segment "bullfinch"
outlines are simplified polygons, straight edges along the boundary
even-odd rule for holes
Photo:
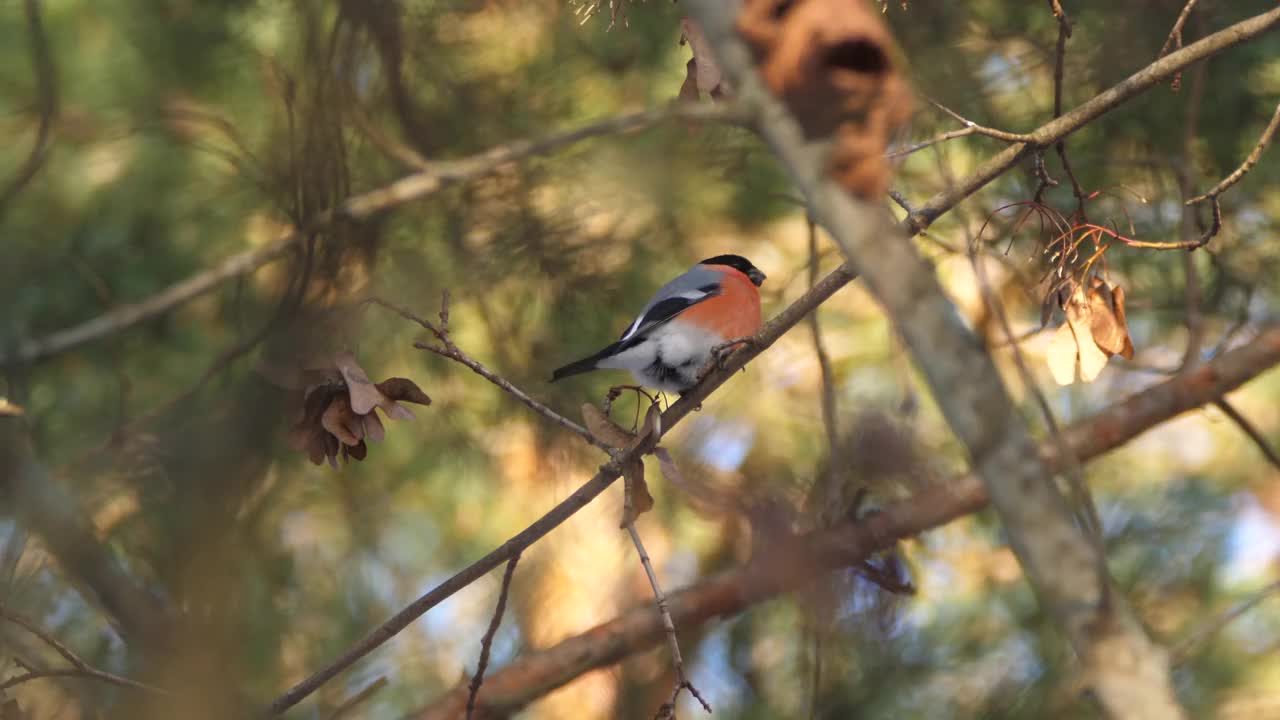
[[[618,340],[592,355],[554,370],[552,381],[597,369],[625,369],[631,371],[638,384],[663,391],[684,392],[693,387],[712,358],[714,349],[731,341],[756,334],[762,323],[759,287],[767,277],[743,256],[728,254],[706,259],[660,288]]]

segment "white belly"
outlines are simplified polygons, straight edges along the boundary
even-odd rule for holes
[[[711,350],[724,341],[720,336],[675,319],[656,329],[640,343],[618,354],[599,362],[598,367],[630,370],[638,384],[666,391],[681,391],[689,389],[697,381],[699,373],[711,358]]]

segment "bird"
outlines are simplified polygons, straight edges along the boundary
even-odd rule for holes
[[[690,269],[661,287],[617,340],[594,354],[554,370],[551,382],[598,369],[630,369],[638,385],[664,391],[684,393],[696,385],[716,350],[728,343],[754,335],[762,325],[759,288],[766,278],[765,274],[740,255],[724,254],[702,260]]]

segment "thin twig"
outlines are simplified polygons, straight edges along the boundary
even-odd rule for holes
[[[1224,397],[1216,400],[1214,404],[1250,438],[1263,455],[1276,469],[1280,471],[1280,454],[1273,449],[1264,434],[1259,430]]]
[[[233,255],[213,267],[195,274],[140,302],[120,306],[81,324],[21,344],[16,352],[0,356],[0,365],[38,361],[114,334],[164,314],[175,307],[214,290],[226,281],[248,274],[281,257],[308,236],[340,219],[364,220],[381,213],[430,196],[454,184],[472,181],[490,174],[508,164],[549,153],[591,138],[639,131],[673,119],[714,122],[739,123],[744,120],[741,110],[726,104],[674,103],[660,108],[625,114],[533,140],[523,140],[501,145],[462,160],[438,162],[380,188],[352,196],[333,208],[317,214],[302,226],[286,232],[282,237],[262,248]]]
[[[603,465],[598,473],[539,519],[498,547],[415,600],[351,646],[337,658],[290,689],[274,701],[266,713],[270,716],[279,715],[315,691],[339,673],[392,638],[424,613],[543,537],[601,494],[621,475],[623,464],[641,457],[652,450],[660,438],[650,435],[641,443]],[[831,272],[813,288],[764,325],[751,343],[744,344],[704,377],[697,386],[687,392],[662,415],[661,428],[666,433],[697,408],[720,386],[802,320],[815,308],[856,277],[856,273],[846,264]],[[422,325],[410,312],[406,317]]]
[[[1210,199],[1214,199],[1242,179],[1257,163],[1280,127],[1280,105],[1278,105],[1269,123],[1261,135],[1256,145],[1240,166],[1208,192],[1185,201],[1186,205],[1196,204]]]
[[[365,701],[388,684],[387,676],[381,676],[344,701],[328,716],[327,720],[339,720]]]
[[[906,224],[910,231],[921,231],[961,201],[1005,173],[1035,149],[1045,147],[1070,134],[1190,65],[1266,33],[1280,23],[1280,7],[1249,18],[1211,34],[1142,68],[1127,78],[1052,121],[1029,133],[1030,142],[1014,144],[983,162],[966,178],[955,186],[940,191],[909,218]]]
[[[1028,143],[1035,141],[1030,136],[1007,132],[983,126],[965,118],[937,101],[929,99],[931,103],[948,115],[962,123],[964,127],[960,129],[945,132],[930,139],[887,153],[887,157],[894,158],[906,156],[945,141],[976,134],[990,137],[1010,142]]]
[[[1191,12],[1197,4],[1198,0],[1188,0],[1177,18],[1169,35],[1156,58],[1161,58],[1168,54],[1172,49],[1181,48],[1183,43],[1182,32],[1184,26]]]
[[[868,288],[899,331],[933,392],[950,428],[969,451],[978,475],[984,480],[1012,547],[1036,593],[1085,661],[1092,688],[1109,711],[1116,715],[1127,702],[1144,703],[1151,717],[1181,717],[1181,711],[1173,693],[1163,649],[1156,647],[1118,596],[1108,594],[1099,578],[1103,564],[1092,541],[1081,535],[1040,457],[987,351],[962,322],[931,267],[910,243],[878,222],[883,209],[855,198],[830,180],[825,158],[811,151],[816,139],[807,135],[792,112],[764,84],[756,72],[752,53],[736,29],[736,3],[702,0],[689,5],[742,102],[760,108],[760,133],[809,201],[813,211],[848,258],[865,276]],[[1117,653],[1127,661],[1115,662]]]
[[[33,621],[3,606],[0,606],[0,618],[20,627],[46,644],[70,664],[70,668],[40,670],[27,667],[25,672],[0,683],[0,692],[29,681],[43,678],[64,677],[77,677],[93,679],[118,686],[162,694],[167,692],[147,684],[94,668],[68,647]]]
[[[277,716],[302,700],[345,669],[379,647],[427,611],[550,532],[608,488],[621,473],[621,464],[615,460],[544,516],[500,546],[418,598],[343,652],[340,656],[278,697],[268,711]],[[1280,7],[1219,31],[1148,66],[1057,119],[1030,133],[1038,145],[1048,144],[1075,131],[1156,84],[1179,69],[1262,34],[1280,22]],[[663,414],[663,428],[668,431],[742,367],[766,349],[816,307],[859,275],[856,268],[847,261],[772,320],[757,334],[755,343],[741,348]],[[1032,145],[1020,142],[989,158],[959,183],[936,194],[924,205],[901,221],[899,228],[910,235],[922,231],[957,204],[1012,168]],[[643,447],[626,454],[638,457]]]
[[[1066,41],[1072,36],[1072,28],[1070,20],[1058,0],[1049,0],[1050,7],[1058,24],[1058,32],[1055,50],[1053,95],[1053,116],[1056,119],[1062,116],[1063,109],[1064,77],[1065,69]],[[1085,219],[1085,208],[1086,196],[1072,168],[1066,152],[1065,139],[1059,139],[1055,144],[1055,150],[1072,186],[1073,195],[1077,202],[1076,212],[1081,220]],[[1049,178],[1043,167],[1043,157],[1038,162],[1041,174],[1041,184],[1035,194],[1038,202],[1046,188],[1058,184]]]
[[[676,679],[674,690],[670,701],[658,710],[658,717],[674,717],[675,705],[681,691],[687,688],[695,698],[699,700],[706,712],[712,713],[711,707],[688,679],[685,670],[684,663],[677,639],[675,626],[670,613],[666,596],[663,592],[650,559],[632,519],[629,518],[625,526],[636,549],[651,586],[671,652]]]
[[[948,478],[903,500],[888,504],[881,511],[800,536],[795,543],[805,552],[758,558],[742,566],[708,577],[666,597],[673,622],[687,630],[715,618],[728,618],[753,605],[812,583],[825,570],[848,567],[892,546],[902,538],[913,537],[984,508],[989,500],[980,480],[971,474]],[[1123,445],[1182,413],[1188,412],[1241,385],[1280,363],[1280,326],[1272,326],[1254,342],[1223,354],[1192,374],[1175,377],[1143,390],[1063,429],[1072,453],[1082,461],[1092,460]],[[486,707],[496,712],[511,713],[589,671],[616,663],[631,655],[666,640],[665,628],[648,603],[543,650],[526,653],[509,665],[490,674],[486,686]],[[463,683],[413,715],[416,720],[453,720],[463,713],[467,689]],[[1062,470],[1053,441],[1040,442],[1039,451],[1053,470]]]
[[[477,695],[483,683],[485,673],[490,659],[491,647],[504,615],[515,569],[521,554],[516,554],[509,559],[504,573],[500,592],[494,612],[489,625],[481,641],[481,651],[476,672],[470,683],[466,709],[466,720],[471,720],[476,706]]]
[[[1031,135],[1012,133],[980,125],[962,116],[934,99],[927,98],[930,103],[945,113],[963,124],[966,129],[970,130],[974,133],[1010,142],[1023,143],[1036,142]]]
[[[1185,663],[1198,648],[1232,622],[1273,595],[1280,592],[1280,580],[1262,588],[1244,601],[1225,612],[1211,618],[1174,646],[1171,652],[1172,662],[1175,666]]]
[[[1032,394],[1049,430],[1051,440],[1061,461],[1060,467],[1067,478],[1074,504],[1080,515],[1082,527],[1093,544],[1098,560],[1098,570],[1104,595],[1103,604],[1110,589],[1105,561],[1105,550],[1102,533],[1102,526],[1094,501],[1088,488],[1082,464],[1064,437],[1063,432],[1047,399],[1030,371],[1014,334],[1003,303],[996,295],[991,285],[981,258],[978,254],[976,244],[971,244],[969,259],[975,274],[985,304],[996,318],[1006,342],[1012,349],[1014,363],[1024,387]]]
[[[448,320],[448,297],[446,292],[442,304],[441,323],[439,327],[422,318],[403,306],[378,298],[367,298],[364,302],[381,306],[421,326],[433,335],[440,344],[415,342],[414,347],[428,351],[461,364],[500,388],[543,417],[580,436],[588,443],[607,452],[610,450],[609,446],[594,436],[584,427],[555,411],[468,355],[454,344],[449,335]]]
[[[823,339],[817,310],[808,315],[808,318],[815,352],[819,365],[821,376],[821,388],[822,414],[830,452],[833,460],[839,441],[839,432],[835,388],[835,379],[833,367]],[[819,258],[816,227],[815,221],[811,217],[807,219],[810,260],[809,267],[809,288],[812,289],[819,279]]]
[[[1184,240],[1204,235],[1204,229],[1196,227],[1199,220],[1197,210],[1186,205],[1185,200],[1191,195],[1195,174],[1195,157],[1194,148],[1198,133],[1199,119],[1205,86],[1206,64],[1196,65],[1192,73],[1190,91],[1187,95],[1183,136],[1181,165],[1177,170],[1177,179],[1180,193],[1184,204],[1181,209],[1181,232]],[[1185,284],[1184,293],[1186,311],[1185,320],[1187,339],[1180,370],[1189,371],[1199,360],[1203,342],[1204,326],[1201,307],[1202,294],[1195,253],[1188,251],[1183,258]]]

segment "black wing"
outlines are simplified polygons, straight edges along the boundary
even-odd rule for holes
[[[672,319],[690,307],[720,294],[720,286],[716,284],[710,284],[698,287],[696,291],[663,299],[645,310],[624,332],[619,338],[617,351],[621,351],[636,344],[645,338],[649,332]]]
[[[552,382],[577,374],[594,370],[600,360],[629,349],[645,339],[652,330],[666,323],[688,308],[720,293],[720,286],[716,284],[710,284],[658,301],[644,311],[624,332],[618,341],[613,343],[590,356],[564,366],[553,371]]]

